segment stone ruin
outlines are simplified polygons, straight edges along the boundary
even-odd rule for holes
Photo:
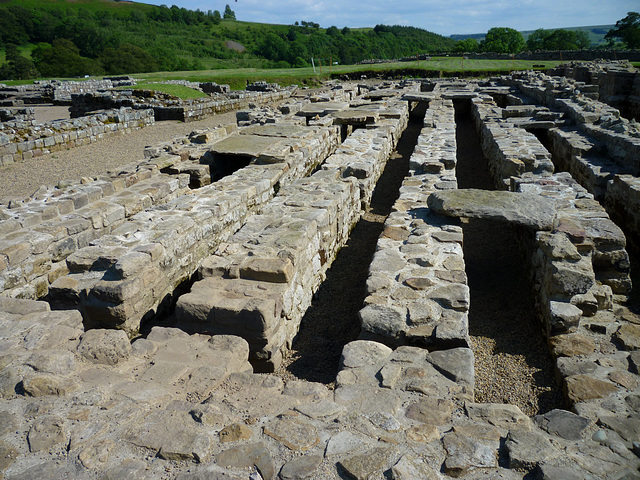
[[[93,80],[77,82],[41,81],[31,85],[22,85],[0,89],[0,113],[0,167],[32,159],[57,151],[97,141],[108,136],[128,133],[163,120],[197,121],[211,115],[287,98],[295,92],[295,87],[284,89],[275,84],[269,84],[269,90],[231,92],[229,86],[210,83],[199,84],[183,81],[170,81],[164,83],[177,83],[208,92],[208,97],[188,100],[144,90],[112,90],[117,86],[134,86],[136,81],[128,77],[113,77],[102,80]],[[70,105],[71,120],[59,120],[40,125],[36,125],[34,107],[24,107],[25,104],[47,104]]]
[[[629,252],[637,254],[640,139],[634,125],[613,108],[584,93],[598,89],[566,78],[527,71],[481,81],[435,80],[394,82],[380,85],[338,85],[318,96],[295,95],[282,105],[238,111],[238,124],[202,131],[146,149],[143,159],[115,173],[62,188],[43,188],[31,198],[5,203],[0,208],[0,319],[3,333],[0,378],[0,464],[5,478],[150,479],[410,479],[455,478],[640,479],[640,316],[627,303],[632,290]],[[565,395],[566,406],[529,416],[512,403],[476,403],[474,358],[469,325],[471,298],[465,266],[463,224],[474,217],[510,224],[518,236],[540,322]],[[275,374],[304,326],[303,316],[356,223],[371,204],[373,191],[410,122],[421,122],[408,169],[369,266],[365,300],[359,312],[360,336],[345,345],[333,386]],[[458,189],[456,112],[466,112],[474,125],[496,190]]]

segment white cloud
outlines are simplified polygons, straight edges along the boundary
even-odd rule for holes
[[[323,27],[331,26],[372,27],[378,24],[395,24],[416,26],[445,35],[465,33],[482,33],[493,27],[505,26],[521,30],[534,30],[538,28],[552,28],[608,24],[613,24],[631,11],[639,11],[637,0],[562,0],[423,0],[400,2],[390,2],[386,0],[349,0],[345,1],[313,0],[239,0],[231,2],[214,2],[201,0],[145,0],[149,3],[173,5],[191,9],[224,11],[226,3],[235,11],[238,20],[269,23],[292,24],[296,21],[310,21],[318,23]]]

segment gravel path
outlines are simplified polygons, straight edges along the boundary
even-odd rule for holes
[[[77,180],[83,177],[95,177],[130,163],[142,160],[144,148],[178,137],[186,135],[195,130],[235,123],[235,111],[211,116],[203,120],[186,123],[175,121],[163,121],[130,133],[117,135],[100,140],[94,143],[56,152],[27,161],[0,168],[0,197],[24,197],[32,194],[42,185],[55,185],[62,180]],[[54,116],[59,116],[59,112],[50,112]],[[43,117],[47,114],[42,112]]]
[[[464,256],[471,296],[470,302],[469,323],[472,347],[475,357],[475,401],[481,402],[516,404],[526,415],[534,415],[565,406],[562,392],[554,377],[554,365],[548,350],[535,309],[530,286],[518,247],[519,242],[513,230],[505,224],[483,220],[473,220],[463,224],[464,246]],[[486,160],[482,155],[479,141],[471,121],[457,117],[458,170],[457,175],[459,188],[493,189]]]

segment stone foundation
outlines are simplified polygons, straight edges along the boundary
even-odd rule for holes
[[[0,155],[1,165],[5,166],[15,162],[27,161],[45,154],[97,141],[104,137],[125,133],[142,128],[155,122],[152,110],[134,110],[122,108],[114,110],[110,110],[74,120],[58,120],[45,125],[19,125],[12,122],[0,124]]]

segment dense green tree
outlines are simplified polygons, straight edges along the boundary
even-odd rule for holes
[[[571,50],[584,49],[589,47],[591,43],[587,33],[581,30],[577,31],[564,29],[548,30],[538,29],[529,36],[526,43],[529,50]]]
[[[234,11],[232,10],[228,4],[225,7],[225,12],[224,10],[223,18],[229,20],[236,20],[236,16]]]
[[[97,62],[88,58],[82,57],[78,48],[69,39],[57,39],[53,41],[52,45],[40,44],[33,50],[32,55],[35,65],[42,75],[46,77],[56,77],[94,75],[102,74],[102,70]]]
[[[39,74],[33,62],[20,54],[16,45],[8,44],[6,47],[5,57],[6,55],[6,63],[0,66],[0,79],[28,79],[37,77]]]
[[[214,10],[212,16],[212,20],[214,25],[219,25],[222,19],[221,13],[217,10]]]
[[[463,52],[461,53],[470,52],[474,52],[478,51],[479,47],[477,40],[473,38],[466,38],[468,39],[461,40],[457,42],[454,48],[454,52]]]
[[[158,70],[158,64],[150,53],[136,46],[126,43],[122,43],[119,47],[115,48],[110,47],[105,49],[100,55],[98,59],[102,67],[107,74],[125,74],[146,72],[150,72]]]
[[[526,44],[521,33],[514,29],[506,27],[494,27],[489,30],[480,45],[480,51],[499,53],[517,53],[523,50]]]
[[[627,16],[622,19],[617,21],[614,29],[609,30],[605,36],[605,39],[611,43],[613,43],[614,39],[619,39],[625,44],[627,48],[634,49],[640,49],[640,13],[636,12],[628,12]]]

